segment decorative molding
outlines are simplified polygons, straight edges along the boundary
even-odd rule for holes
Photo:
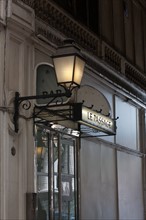
[[[10,7],[9,8],[8,21],[8,25],[14,25],[16,29],[16,26],[18,26],[20,30],[21,27],[24,31],[24,32],[28,32],[27,35],[30,32],[34,32],[35,26],[35,17],[34,10],[30,7],[22,2],[23,1],[17,0],[13,0],[13,1]]]
[[[54,4],[51,2],[47,0],[40,0],[33,2],[35,1],[29,0],[22,0],[22,2],[23,2],[31,7],[35,10],[35,16],[43,20],[46,24],[48,24],[53,27],[57,30],[65,35],[69,38],[73,38],[76,42],[90,51],[96,54],[98,54],[98,42],[99,40],[96,35],[93,34],[86,28],[82,25],[77,22],[72,18],[64,11],[59,8]]]
[[[113,50],[109,47],[107,46],[105,46],[104,51],[104,60],[116,70],[120,72],[121,72],[121,57]]]
[[[62,44],[62,42],[65,38],[66,37],[62,34],[57,33],[59,32],[53,31],[55,30],[47,25],[48,24],[43,23],[37,19],[36,18],[35,27],[35,35],[40,39],[46,42],[47,42],[47,40],[51,43],[52,43],[58,46]]]
[[[7,4],[6,0],[1,0],[0,3],[0,23],[4,25],[5,24],[6,10],[6,4]]]
[[[136,84],[142,89],[146,91],[146,76],[139,71],[133,66],[131,65],[127,62],[125,62],[125,76],[131,81]]]

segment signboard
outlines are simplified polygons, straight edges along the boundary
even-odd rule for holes
[[[81,102],[74,105],[74,120],[81,124],[82,124],[97,130],[109,134],[113,134],[113,136],[116,132],[115,131],[115,121],[109,117],[106,116],[102,114],[92,110],[86,107],[82,106]]]
[[[47,64],[42,64],[37,67],[36,88],[36,95],[50,94],[52,92],[56,93],[57,90],[61,92],[65,92],[64,88],[62,86],[58,86],[57,84],[55,72],[54,67],[51,66]],[[36,99],[37,105],[43,105],[47,104],[50,100],[48,99]],[[66,97],[62,97],[64,98],[58,98],[57,100],[61,102],[66,102],[68,98]],[[56,103],[56,99],[51,103],[54,104]]]

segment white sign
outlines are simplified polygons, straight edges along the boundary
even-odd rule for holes
[[[92,127],[97,130],[100,130],[105,132],[114,134],[115,132],[115,122],[110,118],[101,114],[102,113],[98,113],[89,109],[88,108],[83,106],[81,111],[82,111],[81,115],[81,119],[77,121],[79,122],[79,123],[87,125],[87,126]]]

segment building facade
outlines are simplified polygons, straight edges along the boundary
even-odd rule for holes
[[[37,220],[74,219],[78,220],[113,219],[126,220],[130,219],[143,220],[146,216],[146,178],[145,143],[146,123],[145,118],[146,100],[146,0],[99,0],[95,1],[83,0],[1,0],[0,5],[0,114],[0,220],[7,220]],[[21,96],[39,95],[45,92],[58,90],[52,58],[58,48],[66,38],[74,40],[86,62],[83,78],[80,88],[74,91],[70,100],[62,100],[66,103],[81,104],[83,110],[89,113],[83,124],[76,120],[59,120],[55,114],[50,111],[40,117],[32,116],[33,108],[26,110],[20,104],[18,123],[20,127],[17,133],[14,124],[14,103],[15,93],[19,92]],[[114,132],[99,126],[94,122],[100,119],[112,120],[116,127]],[[44,100],[38,101],[33,100],[32,103],[41,108],[45,105]]]

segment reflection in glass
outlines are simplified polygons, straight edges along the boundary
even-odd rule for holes
[[[66,139],[62,138],[62,136],[57,133],[48,133],[46,129],[38,128],[36,134],[36,144],[37,166],[37,181],[38,201],[38,205],[37,220],[49,220],[49,216],[51,211],[49,208],[51,199],[52,199],[53,209],[53,220],[59,220],[59,216],[63,220],[71,220],[76,219],[76,200],[75,193],[76,195],[75,161],[75,150],[74,141],[70,139]],[[49,191],[52,186],[53,194]],[[53,172],[50,176],[48,172]],[[48,140],[51,138],[51,141]]]
[[[38,211],[37,220],[49,220],[49,216],[48,203],[48,193],[44,192],[45,193],[38,193]]]
[[[37,179],[38,197],[38,209],[37,220],[49,220],[49,211],[48,209],[49,205],[48,186],[48,135],[44,129],[38,129],[36,135],[36,145],[37,163]]]
[[[75,219],[75,184],[74,161],[74,149],[73,142],[71,141],[67,141],[62,139],[61,141],[61,145],[60,147],[54,144],[54,193],[54,219],[57,220],[59,219],[59,202],[61,202],[61,219],[66,220],[71,219]],[[59,188],[59,176],[60,174],[61,176],[61,188]],[[58,152],[60,148],[61,157],[59,162]],[[61,192],[61,201],[58,200],[60,199],[59,195]],[[59,174],[59,168],[62,172]],[[61,166],[60,168],[58,167]]]
[[[48,173],[48,134],[44,131],[46,130],[42,130],[38,129],[37,133],[36,144],[37,161],[37,168],[38,172],[41,172]]]

